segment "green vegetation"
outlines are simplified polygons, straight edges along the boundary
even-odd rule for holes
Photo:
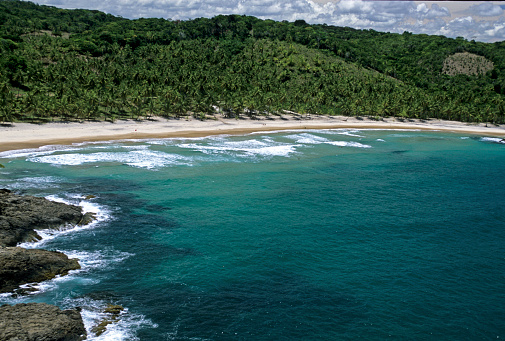
[[[59,9],[16,0],[0,1],[0,121],[20,121],[43,122],[51,120],[112,120],[127,118],[148,118],[154,115],[178,117],[190,114],[199,117],[218,112],[229,117],[271,115],[291,111],[302,114],[315,114],[412,118],[439,118],[472,122],[505,123],[505,42],[489,44],[437,36],[386,33],[323,25],[308,25],[303,20],[278,22],[246,16],[231,15],[182,21],[155,19],[128,20],[96,11]],[[454,68],[453,56],[464,52],[479,56],[463,61],[470,64],[478,61],[479,65],[465,65],[461,70],[479,70],[479,72],[444,73],[444,63]]]

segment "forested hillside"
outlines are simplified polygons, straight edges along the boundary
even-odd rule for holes
[[[21,1],[3,0],[0,4],[0,121],[27,121],[42,122],[55,119],[68,120],[142,118],[153,115],[172,116],[192,115],[199,117],[218,112],[231,117],[242,115],[274,115],[288,110],[303,114],[317,114],[383,117],[440,118],[473,122],[505,123],[505,42],[490,44],[436,36],[386,33],[322,25],[309,25],[301,20],[294,22],[279,22],[235,15],[180,21],[157,19],[128,20],[96,11],[59,9]]]

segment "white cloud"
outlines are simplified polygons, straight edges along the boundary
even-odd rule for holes
[[[430,8],[424,3],[417,5],[416,11],[416,15],[418,18],[427,19],[434,19],[440,17],[450,17],[451,15],[450,11],[445,7],[441,7],[437,4],[432,4],[431,8]]]
[[[476,5],[471,6],[468,11],[471,13],[474,13],[479,16],[499,16],[503,13],[503,9],[501,7],[488,2],[487,2]]]
[[[369,28],[381,31],[401,33],[406,30],[414,33],[441,34],[451,37],[462,36],[468,39],[487,41],[505,40],[503,24],[503,9],[489,2],[470,5],[464,18],[451,18],[451,13],[444,3],[422,3],[411,1],[377,1],[345,0],[337,2],[318,3],[311,0],[38,0],[38,3],[65,8],[82,8],[95,9],[127,18],[158,17],[180,20],[192,19],[200,17],[213,17],[220,14],[239,14],[252,15],[262,19],[285,20],[291,21],[302,19],[309,23],[325,23],[329,25],[346,26],[362,29]],[[490,19],[501,15],[500,20]],[[485,21],[483,17],[491,18]]]

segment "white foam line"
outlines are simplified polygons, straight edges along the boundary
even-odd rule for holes
[[[483,137],[482,136],[481,141],[488,142],[490,142],[502,144],[505,144],[505,139],[501,138],[489,137]]]
[[[132,253],[116,251],[109,249],[91,252],[81,251],[72,251],[58,250],[67,255],[69,259],[77,258],[81,267],[80,269],[70,270],[68,274],[64,276],[59,275],[52,279],[37,283],[28,283],[19,287],[22,289],[31,289],[26,296],[12,297],[12,293],[5,293],[0,295],[0,299],[4,302],[8,302],[13,304],[25,302],[28,297],[57,289],[63,283],[74,281],[78,282],[79,286],[91,285],[99,282],[99,278],[91,278],[82,275],[95,270],[105,269],[109,269],[115,265],[134,255]]]
[[[339,134],[346,131],[358,132],[377,131],[401,131],[414,132],[425,131],[421,129],[412,129],[390,128],[358,128],[360,129],[352,128],[321,128],[319,129],[284,129],[276,130],[262,131],[252,132],[244,135],[244,136],[251,135],[263,135],[283,133],[294,133],[302,131],[305,132],[328,133],[329,132]],[[440,130],[430,130],[430,131],[434,131],[436,132]]]
[[[0,152],[0,158],[13,158],[30,157],[44,155],[51,154],[58,151],[70,151],[79,150],[72,146],[60,145],[45,145],[47,146],[42,146],[38,148],[27,149],[15,150]]]
[[[14,189],[28,189],[37,188],[41,189],[48,188],[55,188],[59,187],[59,184],[63,181],[62,178],[51,176],[46,176],[44,177],[28,177],[17,179],[17,181],[9,184],[9,188]],[[2,179],[0,181],[8,181]]]
[[[18,244],[18,246],[26,248],[38,248],[49,241],[60,236],[84,230],[93,229],[99,224],[112,218],[109,210],[103,206],[95,203],[84,200],[81,200],[77,205],[81,207],[84,213],[94,213],[95,217],[95,220],[88,224],[80,226],[76,225],[71,225],[69,224],[56,229],[45,229],[35,230],[42,239],[40,241],[32,242],[26,242]],[[48,195],[46,199],[57,202],[74,205],[74,203],[54,195]],[[76,198],[83,198],[83,196],[73,196]]]
[[[265,156],[287,156],[292,153],[296,152],[295,148],[299,145],[280,145],[256,147],[252,146],[247,147],[247,146],[242,147],[237,144],[236,146],[230,145],[217,145],[203,146],[195,144],[182,144],[178,146],[182,148],[192,149],[200,152],[206,154],[228,154],[235,153],[235,156],[239,157],[260,155]],[[246,154],[241,156],[240,153]],[[243,143],[245,145],[248,143]]]
[[[121,262],[130,257],[134,255],[134,254],[126,252],[122,252],[109,249],[104,249],[106,250],[101,250],[92,252],[82,251],[62,251],[70,258],[77,258],[82,268],[75,271],[79,272],[88,272],[95,269],[108,268],[112,265]]]
[[[295,134],[284,136],[287,138],[294,139],[297,143],[304,144],[319,144],[324,143],[329,141],[327,138],[318,136],[310,133],[305,132],[300,134]]]
[[[4,303],[15,304],[29,302],[34,296],[54,290],[58,289],[59,285],[63,283],[78,280],[80,285],[89,285],[98,283],[98,279],[82,278],[77,275],[84,270],[80,269],[70,270],[65,276],[58,275],[51,279],[40,282],[27,283],[19,286],[19,288],[11,292],[0,294],[0,300]],[[24,293],[18,296],[14,293],[21,291]]]
[[[347,141],[334,141],[330,142],[327,142],[327,144],[329,144],[341,147],[346,147],[365,148],[372,148],[372,146],[363,144],[357,142]]]
[[[345,132],[340,132],[339,135],[344,135],[348,136],[355,137],[363,138],[365,136],[354,134],[352,133],[357,131],[343,131]]]
[[[92,145],[99,145],[103,144],[104,145],[96,148],[109,148],[110,145],[118,144],[118,148],[122,147],[129,148],[129,146],[125,146],[124,143],[144,143],[149,145],[176,146],[178,141],[198,141],[218,139],[231,136],[235,136],[228,134],[220,134],[222,135],[217,135],[197,137],[182,137],[154,138],[132,139],[109,140],[97,141],[91,141],[85,142],[73,143],[72,146],[76,146],[81,147]],[[150,147],[146,145],[147,149]]]
[[[141,328],[157,328],[158,326],[143,315],[132,312],[128,307],[124,307],[124,309],[119,315],[118,321],[108,324],[105,331],[101,335],[97,336],[93,331],[93,327],[99,324],[105,318],[110,317],[110,315],[103,312],[107,306],[107,302],[100,300],[95,300],[87,298],[68,300],[66,309],[77,306],[82,307],[81,314],[88,335],[87,340],[94,341],[108,341],[139,340],[135,333]]]
[[[118,152],[114,151],[106,152],[84,153],[57,154],[40,156],[28,158],[27,161],[46,163],[54,165],[75,166],[87,163],[96,163],[109,162],[122,163],[130,166],[149,169],[172,165],[192,165],[186,157],[176,154],[168,153],[157,151],[152,151],[145,147],[141,148],[124,148],[128,150]]]

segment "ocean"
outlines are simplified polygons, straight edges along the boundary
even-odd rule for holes
[[[505,338],[505,144],[498,138],[428,131],[335,129],[331,130],[299,130],[201,138],[136,140],[78,144],[0,153],[0,186],[21,194],[34,195],[83,206],[83,210],[97,213],[97,220],[89,226],[63,231],[44,231],[42,241],[21,246],[58,250],[79,259],[83,269],[37,285],[37,291],[25,296],[0,294],[0,303],[47,302],[64,308],[81,307],[90,340],[487,340]],[[99,322],[108,303],[125,307],[118,322],[109,325],[105,334],[94,336],[91,327]]]

